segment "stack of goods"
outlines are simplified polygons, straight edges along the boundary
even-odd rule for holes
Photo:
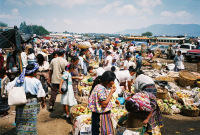
[[[126,108],[121,107],[123,108],[117,107],[113,108],[112,107],[111,113],[114,113],[114,116],[118,119],[122,116],[126,114],[128,112],[124,109]]]
[[[180,113],[181,111],[181,107],[182,109],[181,105],[174,99],[172,98],[168,100],[167,99],[161,100],[163,99],[159,99],[158,98],[157,103],[160,109],[163,114],[170,114],[171,115],[175,113]]]
[[[191,72],[187,71],[183,70],[185,71],[180,71],[179,74],[179,82],[180,86],[184,87],[189,86],[194,86],[197,79],[197,77],[193,74]]]
[[[153,69],[155,69],[160,70],[162,67],[163,66],[159,63],[152,63],[151,65]]]
[[[159,76],[154,79],[157,81],[161,81],[174,82],[174,79],[170,77],[166,76]]]
[[[95,69],[97,69],[99,67],[99,63],[95,61],[92,62],[88,65],[91,66]]]
[[[149,66],[152,65],[148,62],[146,61],[148,60],[142,60],[142,65],[145,66]]]
[[[156,49],[154,52],[154,58],[161,58],[162,56],[162,54],[160,49]]]

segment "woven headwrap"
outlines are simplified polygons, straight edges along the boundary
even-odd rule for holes
[[[139,105],[140,110],[150,112],[154,109],[151,107],[149,96],[149,94],[145,92],[138,92],[140,93],[135,93],[137,94],[133,95],[133,97],[128,100],[132,101],[134,104],[135,102],[138,107]]]
[[[25,74],[30,74],[34,72],[39,69],[39,64],[37,63],[33,63],[34,67],[32,70],[27,70],[25,67],[24,69],[20,75],[17,80],[17,83],[23,83],[25,78]]]

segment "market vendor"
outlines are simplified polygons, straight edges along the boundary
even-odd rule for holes
[[[92,112],[92,135],[106,134],[107,135],[114,135],[115,133],[113,126],[113,125],[110,114],[111,114],[112,104],[111,100],[112,96],[116,89],[114,85],[114,81],[116,77],[114,73],[110,71],[105,71],[102,76],[98,76],[95,80],[91,90],[90,92],[90,96],[88,102],[88,106],[89,108]],[[108,89],[111,89],[109,93]]]
[[[124,62],[124,70],[128,70],[130,66],[134,66],[132,67],[136,68],[136,64],[132,61],[131,62],[131,57],[127,56],[126,55],[126,60]]]
[[[185,69],[184,64],[184,58],[182,54],[181,55],[181,51],[178,51],[177,54],[174,59],[175,66],[174,71],[179,72],[177,71],[184,70]]]
[[[101,63],[99,63],[99,68],[95,69],[94,70],[95,75],[98,76],[102,75],[105,71],[104,67],[103,69],[103,64]]]
[[[134,66],[130,66],[129,69],[130,70],[117,71],[116,73],[115,69],[116,70],[114,66],[111,68],[111,72],[112,71],[116,74],[116,78],[117,78],[121,86],[124,86],[125,90],[127,88],[126,83],[127,80],[128,88],[129,92],[131,92],[131,88],[133,81],[133,76],[136,72],[136,70],[132,67]]]
[[[160,129],[163,125],[162,116],[159,108],[156,101],[156,97],[153,94],[145,92],[138,92],[140,93],[136,93],[133,97],[127,99],[125,105],[126,109],[128,112],[128,113],[121,117],[118,121],[118,126],[116,131],[117,133],[117,135],[129,134],[133,133],[137,134],[138,133],[142,135],[146,132],[147,132],[150,134],[161,134]]]
[[[79,58],[77,56],[73,56],[71,59],[71,63],[75,65],[75,68],[71,74],[72,74],[72,84],[74,93],[76,98],[78,97],[78,84],[79,80],[82,80],[83,79],[82,75],[83,76],[82,74],[78,74],[78,68]]]
[[[135,87],[134,92],[136,93],[141,91],[145,91],[153,94],[156,96],[157,92],[157,90],[155,86],[155,84],[153,80],[153,79],[146,75],[144,75],[142,70],[138,71],[136,74]]]

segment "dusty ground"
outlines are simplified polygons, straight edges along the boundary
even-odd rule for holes
[[[46,135],[44,134],[51,135],[68,135],[72,127],[70,120],[65,120],[67,119],[62,118],[62,107],[60,103],[60,93],[57,98],[55,106],[55,110],[51,113],[46,109],[41,110],[38,116],[38,131],[39,135]],[[164,121],[164,125],[165,125],[161,130],[163,135],[200,135],[200,117],[188,117],[181,115],[175,115],[171,116],[167,115],[163,115]],[[13,123],[15,118],[15,114],[13,112],[15,108],[12,105],[9,111],[9,115],[3,118],[0,118],[0,134],[3,135],[15,135],[15,126],[12,126]],[[196,62],[190,63],[185,62],[185,66],[187,70],[192,71],[197,71]],[[158,60],[160,61],[164,61],[170,63],[174,62],[172,60],[160,59]],[[46,100],[47,109],[48,107],[48,103],[49,99]]]

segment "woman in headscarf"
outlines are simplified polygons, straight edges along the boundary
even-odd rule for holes
[[[117,135],[121,135],[127,133],[125,134],[137,133],[141,135],[145,134],[145,132],[149,132],[150,134],[157,135],[161,135],[160,129],[163,125],[162,116],[159,108],[156,101],[156,97],[151,93],[143,92],[139,92],[134,95],[126,100],[125,106],[128,113],[121,117],[118,121]]]
[[[77,98],[78,94],[78,84],[79,80],[82,80],[82,78],[80,74],[78,74],[78,68],[79,58],[77,56],[73,56],[71,59],[71,63],[75,65],[75,68],[71,74],[72,76],[72,84],[74,93],[76,98]]]
[[[16,85],[19,86],[23,86],[24,89],[26,94],[27,102],[26,104],[16,106],[16,118],[15,116],[16,128],[17,134],[21,134],[20,135],[29,133],[27,134],[36,135],[37,133],[37,116],[40,110],[40,106],[38,98],[41,98],[41,104],[42,108],[45,108],[45,92],[40,81],[37,79],[35,77],[37,73],[39,66],[37,63],[32,63],[34,64],[29,64],[23,71],[19,77],[17,77],[14,81],[9,83],[7,87],[7,90],[9,90]]]

